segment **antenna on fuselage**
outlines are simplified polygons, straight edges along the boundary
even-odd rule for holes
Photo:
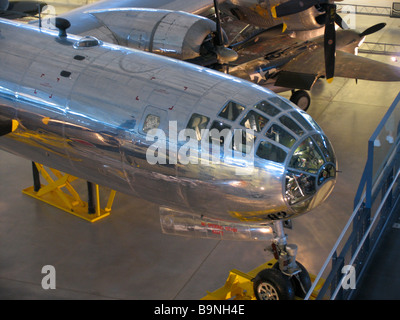
[[[66,31],[71,25],[71,23],[66,19],[58,17],[56,17],[55,20],[55,25],[56,27],[59,31],[59,37],[62,38],[67,37],[67,35]]]

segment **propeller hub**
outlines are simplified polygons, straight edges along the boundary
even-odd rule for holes
[[[233,62],[237,60],[238,58],[238,53],[232,49],[221,46],[220,45],[217,49],[218,61],[223,64]]]

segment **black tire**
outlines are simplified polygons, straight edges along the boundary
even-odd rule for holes
[[[268,269],[265,269],[258,273],[258,274],[253,280],[253,284],[254,294],[257,300],[294,300],[294,289],[290,280],[287,276],[283,275],[279,270],[272,268]]]
[[[299,91],[295,91],[290,98],[290,101],[297,105],[298,107],[304,111],[307,111],[310,105],[311,100],[310,96],[306,91],[302,90],[297,90]]]
[[[304,299],[312,284],[311,279],[308,272],[304,266],[300,263],[296,262],[299,267],[300,267],[301,271],[301,272],[291,278],[292,285],[294,286],[295,294],[298,297]]]
[[[304,299],[304,298],[311,287],[312,284],[311,279],[308,272],[304,266],[300,263],[297,260],[296,263],[301,270],[301,272],[291,277],[290,280],[294,289],[294,292],[295,296]],[[275,263],[273,267],[273,269],[279,270],[279,263]]]

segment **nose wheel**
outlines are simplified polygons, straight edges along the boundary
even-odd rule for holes
[[[257,277],[253,280],[254,284],[253,286],[255,297],[256,295],[257,300],[294,300],[294,289],[289,277],[288,277],[283,274],[278,270],[274,268],[265,269],[258,273]]]
[[[297,246],[292,244],[287,244],[287,238],[284,233],[282,220],[274,223],[274,231],[276,235],[272,242],[272,249],[275,257],[278,261],[272,268],[261,270],[253,280],[253,287],[255,296],[257,300],[292,300],[296,296],[300,298],[304,298],[311,287],[311,280],[307,271],[303,265],[296,261]]]

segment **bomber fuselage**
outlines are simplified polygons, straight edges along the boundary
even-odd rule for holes
[[[331,191],[336,179],[336,160],[329,141],[315,122],[310,117],[288,101],[263,88],[241,79],[176,60],[100,42],[93,38],[61,37],[55,32],[0,19],[0,116],[18,120],[19,126],[15,132],[0,138],[0,148],[31,160],[122,192],[145,198],[168,207],[180,208],[187,211],[220,219],[230,220],[270,222],[277,219],[287,219],[308,211],[323,201]],[[251,130],[252,134],[241,136],[241,142],[250,141],[245,150],[237,148],[229,132]],[[216,139],[205,134],[212,129],[230,129]],[[185,129],[190,129],[192,134],[185,135]],[[207,151],[214,151],[206,160]],[[213,148],[217,140],[218,152]]]

